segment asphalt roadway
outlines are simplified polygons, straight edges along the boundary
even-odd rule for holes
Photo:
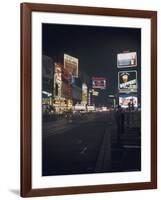
[[[116,117],[114,112],[96,112],[94,113],[84,114],[80,117],[70,120],[62,119],[57,121],[43,122],[42,135],[42,156],[43,160],[42,167],[42,176],[58,175],[77,174],[92,173],[113,172],[136,171],[141,170],[141,150],[140,117],[140,113],[138,112],[127,114],[125,114],[124,125],[124,132],[120,134],[120,139],[118,142],[118,130]]]

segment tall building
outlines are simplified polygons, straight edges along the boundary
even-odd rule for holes
[[[52,104],[53,88],[53,76],[54,72],[53,67],[54,69],[54,64],[52,58],[45,55],[43,55],[42,58],[42,103],[45,104],[50,104],[50,105]]]

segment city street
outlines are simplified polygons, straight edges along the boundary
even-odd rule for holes
[[[113,172],[141,171],[141,166],[141,91],[141,29],[101,26],[94,26],[54,24],[42,24],[42,176],[55,175]]]
[[[124,124],[124,132],[120,136],[120,141],[118,141],[118,137],[117,124],[115,118],[115,112],[114,111],[110,112],[98,112],[82,114],[84,116],[78,119],[74,119],[70,122],[66,119],[61,119],[56,121],[46,122],[43,123],[43,176],[52,175],[75,174],[88,173],[111,172],[124,171],[135,171],[140,170],[140,141],[139,118],[140,112],[128,113],[124,113],[125,117]],[[126,119],[130,117],[130,122]]]

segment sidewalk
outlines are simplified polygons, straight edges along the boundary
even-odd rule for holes
[[[108,120],[107,126],[102,143],[100,150],[100,152],[98,156],[95,171],[98,172],[111,172],[132,171],[137,171],[141,169],[141,136],[139,124],[140,124],[140,118],[138,117],[139,113],[134,113],[133,119],[135,123],[130,123],[130,124],[127,128],[127,121],[125,121],[125,124],[124,133],[121,134],[121,146],[117,144],[117,126],[116,121],[114,115],[114,113],[110,113],[112,114],[107,116],[107,122]]]

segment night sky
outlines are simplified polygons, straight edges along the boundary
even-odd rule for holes
[[[104,27],[72,25],[43,24],[42,27],[43,38],[42,39],[42,54],[52,57],[54,61],[63,63],[63,59],[64,53],[68,54],[75,57],[79,59],[79,70],[85,71],[90,77],[95,76],[102,76],[107,78],[107,89],[101,93],[105,95],[117,93],[118,83],[118,71],[129,70],[138,70],[138,74],[139,94],[141,85],[140,87],[141,55],[141,29],[127,28]],[[137,57],[138,67],[128,68],[117,69],[117,54],[125,51],[137,51]]]

